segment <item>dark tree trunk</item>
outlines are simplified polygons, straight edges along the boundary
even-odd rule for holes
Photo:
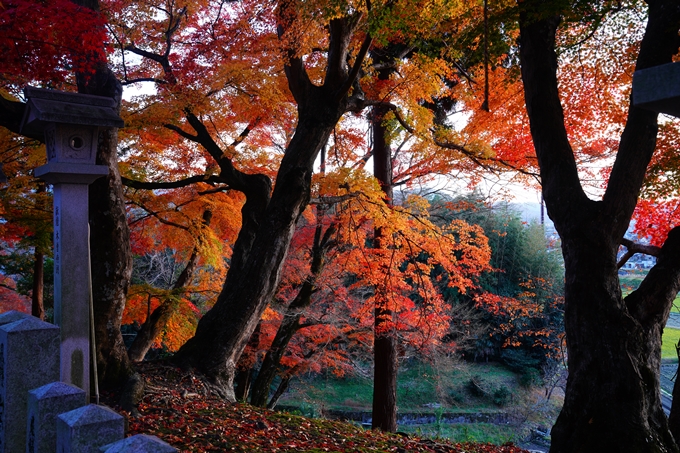
[[[248,347],[253,354],[242,354],[237,365],[237,372],[235,378],[235,394],[237,401],[247,402],[250,394],[251,385],[254,377],[256,364],[258,359],[261,328],[262,323],[260,321],[248,342]]]
[[[290,89],[298,105],[298,121],[295,133],[285,152],[277,176],[275,188],[258,225],[248,232],[253,246],[241,246],[243,227],[235,246],[244,252],[240,257],[234,250],[234,256],[243,262],[235,273],[233,263],[221,292],[214,306],[200,321],[195,335],[178,352],[176,359],[180,364],[193,366],[205,374],[222,396],[231,401],[235,401],[233,381],[237,363],[264,310],[274,294],[280,277],[281,266],[286,254],[298,219],[309,202],[314,160],[332,132],[338,120],[348,108],[350,101],[349,91],[358,71],[349,72],[347,66],[349,42],[357,22],[346,19],[335,19],[329,25],[330,38],[327,74],[323,86],[313,85],[305,70],[303,60],[292,51],[285,67]],[[280,33],[284,32],[295,12],[293,2],[283,1],[279,7]],[[356,59],[362,63],[368,45],[361,53]]]
[[[289,306],[273,341],[265,356],[252,389],[251,404],[255,406],[266,407],[271,386],[276,376],[281,359],[286,351],[287,345],[300,328],[299,321],[302,315],[301,311],[310,303],[300,303],[305,299],[301,295],[303,291],[301,290],[296,298]],[[308,293],[307,300],[311,301],[311,291],[304,291]],[[296,311],[294,305],[300,306]]]
[[[395,432],[397,428],[397,397],[396,393],[398,368],[397,339],[392,324],[393,313],[389,308],[389,296],[383,288],[375,288],[374,331],[374,369],[372,423],[372,428],[388,432]],[[391,147],[387,137],[386,127],[383,123],[388,110],[387,106],[373,106],[372,118],[374,175],[379,182],[388,205],[392,205],[393,192],[392,187],[392,160]],[[381,229],[376,229],[374,233],[374,245],[377,249],[386,247],[386,239]],[[388,80],[392,70],[382,70],[379,74],[379,79]]]
[[[132,371],[120,329],[127,292],[132,272],[132,260],[122,184],[117,159],[118,129],[108,128],[100,131],[99,144],[96,161],[97,165],[107,165],[110,174],[91,183],[89,190],[89,204],[92,289],[93,295],[97,366],[99,382],[105,389],[118,387],[126,382]],[[110,97],[120,105],[122,94],[122,86],[105,62],[96,66],[94,74],[77,74],[78,89],[79,93]],[[99,0],[72,0],[78,4],[99,12]]]
[[[280,267],[287,252],[297,219],[309,200],[313,158],[328,137],[337,119],[331,122],[326,120],[322,127],[314,127],[320,116],[313,118],[301,118],[294,137],[287,151],[278,174],[276,187],[262,223],[258,231],[242,272],[237,273],[230,269],[224,286],[213,308],[200,320],[196,334],[178,351],[177,360],[195,366],[217,385],[225,398],[234,401],[233,378],[237,361],[275,290],[279,279]]]
[[[129,232],[125,212],[124,197],[116,158],[117,130],[107,130],[99,133],[104,136],[100,144],[96,163],[109,166],[109,175],[96,181],[90,186],[89,201],[91,237],[92,283],[97,361],[99,383],[105,388],[114,388],[124,384],[132,372],[120,329],[127,293],[132,271],[132,258],[129,239]]]
[[[325,254],[331,237],[335,230],[335,226],[330,226],[322,236],[322,224],[320,219],[315,231],[314,243],[312,250],[312,260],[310,274],[303,283],[295,298],[289,305],[271,346],[265,356],[252,390],[251,404],[262,407],[266,406],[270,389],[278,370],[282,358],[290,341],[301,327],[300,320],[305,310],[312,303],[312,296],[315,290],[315,282],[323,267]]]
[[[289,386],[292,376],[290,375],[285,375],[282,379],[272,397],[270,401],[267,405],[267,409],[274,410],[278,402],[281,397],[287,390]]]
[[[177,300],[174,298],[167,298],[155,309],[142,325],[128,351],[129,359],[134,362],[142,362],[156,339],[161,335],[168,321],[177,308]],[[186,265],[173,285],[173,291],[179,291],[190,283],[197,265],[199,257],[197,244],[194,248]],[[205,210],[203,216],[203,223],[206,227],[210,225],[212,214],[211,210]],[[197,241],[202,240],[197,237]]]
[[[637,290],[624,299],[621,293],[616,264],[616,254],[635,207],[646,169],[654,150],[657,130],[656,114],[631,107],[609,183],[602,201],[590,201],[581,188],[573,153],[567,138],[556,78],[555,32],[560,21],[559,17],[546,17],[541,2],[528,1],[520,3],[523,9],[520,22],[520,54],[526,101],[534,143],[540,165],[544,196],[549,215],[561,237],[565,266],[565,321],[569,372],[564,405],[552,432],[551,452],[677,452],[678,448],[671,434],[660,403],[659,386],[660,340],[673,298],[679,287],[678,239],[670,236],[658,262]],[[650,1],[649,21],[637,63],[639,69],[669,62],[677,49],[680,20],[680,5],[675,1]]]

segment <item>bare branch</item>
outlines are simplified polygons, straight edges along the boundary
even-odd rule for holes
[[[661,248],[657,246],[648,245],[637,243],[629,239],[623,238],[620,244],[627,248],[626,252],[617,263],[617,268],[621,268],[634,254],[639,253],[648,255],[653,256],[658,258],[661,252]]]
[[[152,77],[139,77],[141,78],[130,79],[126,79],[120,83],[124,86],[142,82],[153,82],[159,84],[165,84],[169,83],[165,80]]]
[[[140,203],[135,201],[133,203],[145,211],[151,216],[157,219],[160,223],[178,228],[186,231],[190,230],[188,226],[183,225],[167,220],[162,217],[160,212],[154,211]]]
[[[164,124],[163,127],[164,127],[175,132],[181,136],[191,141],[197,142],[198,144],[199,140],[199,139],[198,135],[193,135],[185,131],[179,127],[171,124]]]

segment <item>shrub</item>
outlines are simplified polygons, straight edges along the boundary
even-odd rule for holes
[[[501,385],[500,387],[496,389],[493,393],[493,400],[494,404],[500,407],[503,407],[510,403],[512,399],[512,393],[505,385]]]

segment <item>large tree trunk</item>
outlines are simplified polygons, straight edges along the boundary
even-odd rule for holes
[[[660,340],[673,298],[679,287],[677,239],[669,239],[662,250],[662,257],[637,291],[623,300],[617,273],[616,254],[633,212],[647,166],[654,150],[657,130],[656,114],[631,107],[609,183],[602,201],[590,201],[582,190],[573,153],[567,138],[556,77],[555,33],[561,18],[545,16],[541,2],[525,1],[520,22],[520,54],[527,109],[543,182],[543,193],[550,216],[561,237],[565,266],[565,320],[569,373],[564,405],[552,432],[551,452],[678,452],[661,407],[659,392]],[[638,59],[637,69],[668,63],[677,49],[680,23],[680,5],[675,1],[650,1],[649,21]]]
[[[280,276],[281,266],[286,254],[298,219],[309,202],[314,161],[350,102],[349,90],[359,70],[349,72],[347,66],[349,41],[358,22],[346,18],[332,20],[328,28],[330,35],[327,73],[322,87],[314,85],[307,74],[301,57],[292,49],[285,67],[290,89],[298,105],[298,121],[295,133],[285,152],[277,176],[275,188],[254,236],[251,247],[242,248],[246,254],[241,268],[235,273],[232,263],[222,290],[214,306],[199,322],[196,333],[176,354],[176,359],[180,364],[193,366],[205,374],[222,396],[231,401],[235,401],[233,382],[237,362],[268,303],[274,295]],[[279,5],[280,33],[284,34],[295,18],[294,2],[284,1]],[[370,40],[367,40],[356,60],[362,63]],[[234,248],[240,246],[241,234]]]
[[[177,360],[197,367],[215,384],[226,399],[234,401],[233,380],[236,364],[262,313],[273,296],[279,281],[280,268],[287,251],[298,218],[309,201],[313,160],[321,147],[325,143],[341,113],[337,111],[330,118],[323,118],[323,111],[309,117],[301,117],[294,136],[286,152],[278,174],[276,186],[262,223],[258,231],[241,275],[234,275],[230,269],[224,286],[213,308],[200,320],[195,336],[186,343],[177,354]]]
[[[104,388],[114,388],[124,384],[132,371],[120,329],[127,292],[132,272],[132,257],[122,184],[117,159],[118,132],[113,127],[100,130],[99,144],[96,161],[97,165],[107,165],[110,174],[91,183],[89,190],[90,246],[92,266],[92,289],[93,295],[96,350],[99,382]],[[94,74],[77,74],[78,89],[79,93],[110,97],[120,105],[122,94],[122,86],[105,62],[96,66]],[[99,12],[99,0],[72,0],[78,4]]]
[[[397,379],[398,369],[397,340],[393,327],[393,314],[389,307],[389,296],[384,288],[375,288],[374,331],[374,370],[372,420],[372,428],[388,432],[395,432],[397,428]],[[372,114],[374,175],[379,182],[388,205],[392,205],[393,192],[392,187],[392,155],[384,120],[389,108],[385,106],[374,106]],[[374,247],[379,249],[388,246],[382,230],[378,227],[374,233]],[[382,70],[379,74],[379,79],[388,80],[391,70]]]
[[[248,347],[252,352],[252,354],[242,354],[237,365],[237,372],[235,378],[235,396],[238,401],[245,402],[249,399],[251,385],[254,377],[260,340],[261,328],[262,323],[259,322],[248,343]]]
[[[175,311],[177,304],[176,299],[171,298],[167,298],[150,314],[142,325],[128,351],[129,359],[134,362],[142,362],[156,339],[161,335],[170,318]],[[175,291],[179,291],[190,283],[198,263],[199,255],[199,247],[197,243],[194,247],[187,263],[175,282],[172,289]],[[205,210],[203,216],[203,224],[209,227],[212,216],[212,211]],[[202,239],[198,238],[195,240],[199,241]]]
[[[120,329],[127,292],[132,272],[132,258],[129,239],[129,231],[125,211],[124,197],[117,162],[117,130],[105,130],[100,145],[96,163],[110,167],[108,176],[99,179],[90,186],[89,197],[90,224],[91,232],[90,241],[91,251],[95,333],[99,382],[105,388],[114,388],[124,383],[132,372]]]

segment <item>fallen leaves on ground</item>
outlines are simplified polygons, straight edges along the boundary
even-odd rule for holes
[[[141,366],[139,370],[146,382],[146,393],[138,408],[141,415],[136,418],[126,413],[129,424],[129,435],[141,433],[155,435],[184,452],[300,452],[319,453],[324,452],[345,453],[392,452],[399,453],[424,452],[447,453],[526,453],[526,451],[511,444],[500,446],[467,443],[457,444],[447,441],[384,433],[365,429],[350,423],[320,419],[314,419],[254,407],[244,404],[231,404],[211,394],[201,380],[193,374],[163,364],[154,363]]]

